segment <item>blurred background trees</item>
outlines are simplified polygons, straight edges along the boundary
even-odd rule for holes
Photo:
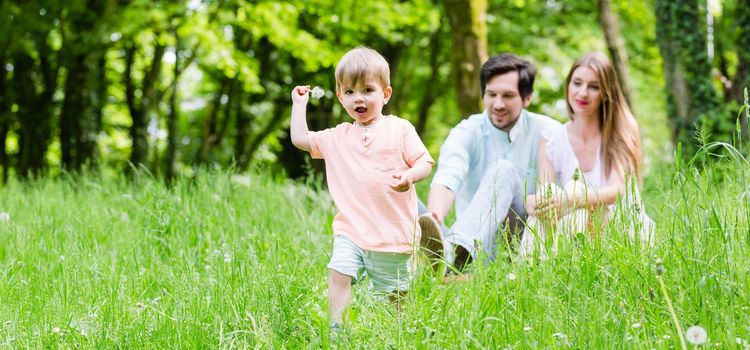
[[[391,64],[394,95],[385,112],[410,119],[434,154],[450,128],[468,114],[481,111],[477,71],[487,56],[508,50],[532,60],[538,67],[536,91],[530,110],[565,119],[562,85],[568,68],[579,55],[592,50],[606,51],[617,65],[642,128],[647,160],[666,160],[677,140],[694,148],[700,144],[694,134],[700,129],[705,139],[731,140],[744,87],[750,82],[750,0],[702,1],[690,0],[597,1],[513,0],[289,1],[212,1],[80,0],[69,2],[46,0],[0,1],[0,164],[3,180],[50,175],[91,167],[108,172],[121,172],[139,168],[166,178],[191,174],[204,167],[232,167],[241,171],[256,165],[297,178],[322,167],[292,146],[287,132],[291,89],[296,84],[319,85],[327,91],[327,97],[310,102],[308,118],[311,129],[321,129],[349,119],[335,99],[334,65],[343,53],[358,45],[370,46],[382,53]],[[747,121],[740,120],[746,136]]]

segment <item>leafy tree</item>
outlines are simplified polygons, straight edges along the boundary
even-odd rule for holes
[[[683,144],[688,154],[693,154],[701,142],[695,138],[703,125],[703,131],[712,134],[722,126],[714,124],[711,118],[719,113],[718,97],[711,81],[711,65],[708,59],[706,36],[706,26],[704,21],[703,8],[696,0],[657,0],[655,12],[657,17],[657,39],[664,62],[664,70],[667,86],[668,114],[674,140]]]

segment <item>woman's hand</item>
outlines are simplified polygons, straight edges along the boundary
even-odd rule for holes
[[[543,183],[537,190],[535,195],[531,195],[527,197],[527,202],[526,207],[529,214],[545,220],[557,220],[571,212],[575,207],[577,200],[578,193],[572,193],[564,190],[555,184],[551,183]]]

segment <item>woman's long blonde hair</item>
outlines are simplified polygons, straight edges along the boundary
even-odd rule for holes
[[[640,137],[637,123],[626,101],[613,67],[607,56],[599,52],[592,52],[585,55],[576,61],[570,70],[565,83],[567,110],[572,120],[574,117],[572,108],[567,97],[569,85],[574,71],[581,66],[588,67],[594,71],[600,83],[601,99],[599,122],[601,136],[603,163],[606,176],[609,176],[616,165],[620,167],[626,177],[634,176],[640,180],[642,160]]]

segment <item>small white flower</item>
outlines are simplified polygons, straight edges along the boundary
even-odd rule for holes
[[[563,333],[559,332],[558,332],[551,335],[555,338],[559,338],[564,339],[568,337]]]
[[[313,87],[310,93],[311,97],[316,99],[320,99],[321,98],[325,95],[325,91],[321,88],[318,86],[314,86],[316,87]]]
[[[54,327],[53,329],[52,327],[52,332],[56,334],[60,334],[61,333],[61,329],[58,327]]]
[[[508,273],[507,278],[509,281],[513,281],[516,280],[516,275],[512,273]]]
[[[6,212],[0,212],[0,222],[5,222],[10,221],[10,214]]]
[[[694,345],[700,345],[705,342],[707,338],[707,332],[703,327],[695,325],[697,326],[692,326],[687,329],[686,334],[686,338],[688,342]]]
[[[225,263],[231,263],[232,259],[232,257],[229,253],[225,253],[223,259]]]
[[[634,323],[630,326],[635,329],[641,328],[642,324],[641,326],[641,323],[635,322],[637,323]]]
[[[231,181],[236,184],[242,186],[246,187],[250,187],[251,185],[251,178],[250,176],[238,175],[234,175],[231,177]]]
[[[63,255],[62,254],[59,258],[59,259],[61,263],[65,262],[65,256]]]
[[[527,325],[528,326],[524,326],[523,330],[524,332],[528,332],[532,330],[532,327]]]

